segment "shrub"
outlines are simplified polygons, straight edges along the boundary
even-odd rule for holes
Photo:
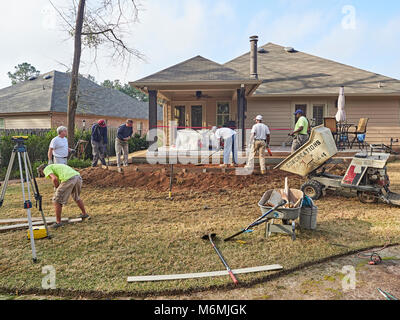
[[[138,134],[135,134],[132,139],[129,140],[129,152],[131,153],[137,151],[148,149],[149,145],[149,142],[146,141],[146,137],[142,137]]]
[[[86,168],[91,166],[91,160],[89,159],[83,160],[75,158],[73,159],[68,160],[68,164],[69,166],[77,169],[81,169]]]

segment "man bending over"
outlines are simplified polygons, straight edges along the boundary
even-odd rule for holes
[[[67,165],[61,164],[52,164],[50,165],[44,166],[39,169],[43,171],[44,176],[51,179],[56,190],[53,199],[56,217],[56,224],[53,225],[54,228],[58,228],[62,226],[61,215],[63,206],[67,205],[69,197],[71,196],[78,206],[82,212],[80,216],[83,219],[90,219],[90,216],[86,212],[84,204],[80,197],[81,190],[82,186],[82,179],[79,173],[72,168]]]

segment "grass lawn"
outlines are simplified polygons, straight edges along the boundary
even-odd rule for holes
[[[174,201],[166,201],[166,192],[116,188],[98,189],[85,185],[81,194],[93,219],[81,224],[69,225],[56,231],[52,230],[53,238],[36,241],[39,263],[33,264],[31,258],[30,242],[26,239],[26,230],[0,234],[0,292],[17,293],[45,293],[41,289],[43,266],[52,265],[56,271],[57,294],[96,297],[128,296],[141,297],[168,293],[187,292],[214,288],[231,288],[230,276],[204,279],[148,283],[127,283],[127,276],[201,272],[223,270],[223,266],[209,243],[200,239],[202,235],[212,231],[220,237],[216,242],[232,269],[280,263],[286,270],[300,265],[363,248],[400,242],[400,209],[381,204],[362,205],[354,196],[330,192],[316,203],[319,210],[317,232],[297,230],[297,240],[293,242],[289,236],[280,235],[264,239],[265,226],[260,226],[251,234],[242,235],[237,239],[244,240],[245,244],[236,241],[224,243],[221,239],[238,231],[260,215],[257,204],[264,192],[269,189],[267,179],[265,185],[255,185],[243,190],[223,190],[217,193],[188,191],[174,194]],[[7,192],[4,205],[0,210],[0,219],[25,217],[26,213],[22,207],[20,185],[11,185]],[[41,192],[44,196],[44,209],[47,216],[54,215],[51,200],[53,190],[50,181],[41,179],[39,183]],[[400,162],[389,164],[389,173],[392,183],[392,190],[400,193]],[[265,272],[238,276],[240,284],[251,284],[264,279],[271,273]],[[79,209],[71,202],[64,210],[63,217],[75,217],[79,215]],[[40,216],[34,208],[34,216]],[[290,185],[294,189],[300,185]]]

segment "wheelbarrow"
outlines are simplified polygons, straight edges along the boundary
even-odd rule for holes
[[[304,194],[301,190],[291,189],[289,191],[289,199],[292,199],[296,206],[293,208],[289,208],[281,207],[278,209],[274,210],[265,217],[266,221],[266,238],[270,237],[272,233],[281,233],[291,235],[293,242],[296,238],[295,231],[295,221],[300,217],[301,209],[303,204]],[[263,215],[273,208],[267,204],[274,190],[268,190],[262,197],[258,204]],[[283,224],[274,224],[275,220],[282,220]]]

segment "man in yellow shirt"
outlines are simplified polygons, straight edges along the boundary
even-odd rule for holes
[[[62,207],[67,204],[70,196],[72,197],[78,206],[81,210],[82,214],[79,216],[83,219],[90,219],[90,216],[86,212],[84,204],[80,197],[81,190],[82,186],[82,179],[79,173],[72,168],[67,165],[61,164],[53,164],[45,166],[38,168],[38,169],[43,172],[44,176],[51,179],[56,190],[53,199],[56,216],[56,224],[52,226],[57,229],[63,225],[61,219]]]
[[[307,142],[309,138],[308,132],[309,124],[308,120],[304,115],[303,111],[300,109],[295,112],[295,116],[297,121],[294,130],[293,134],[289,134],[294,138],[291,151],[293,153],[297,150]]]

